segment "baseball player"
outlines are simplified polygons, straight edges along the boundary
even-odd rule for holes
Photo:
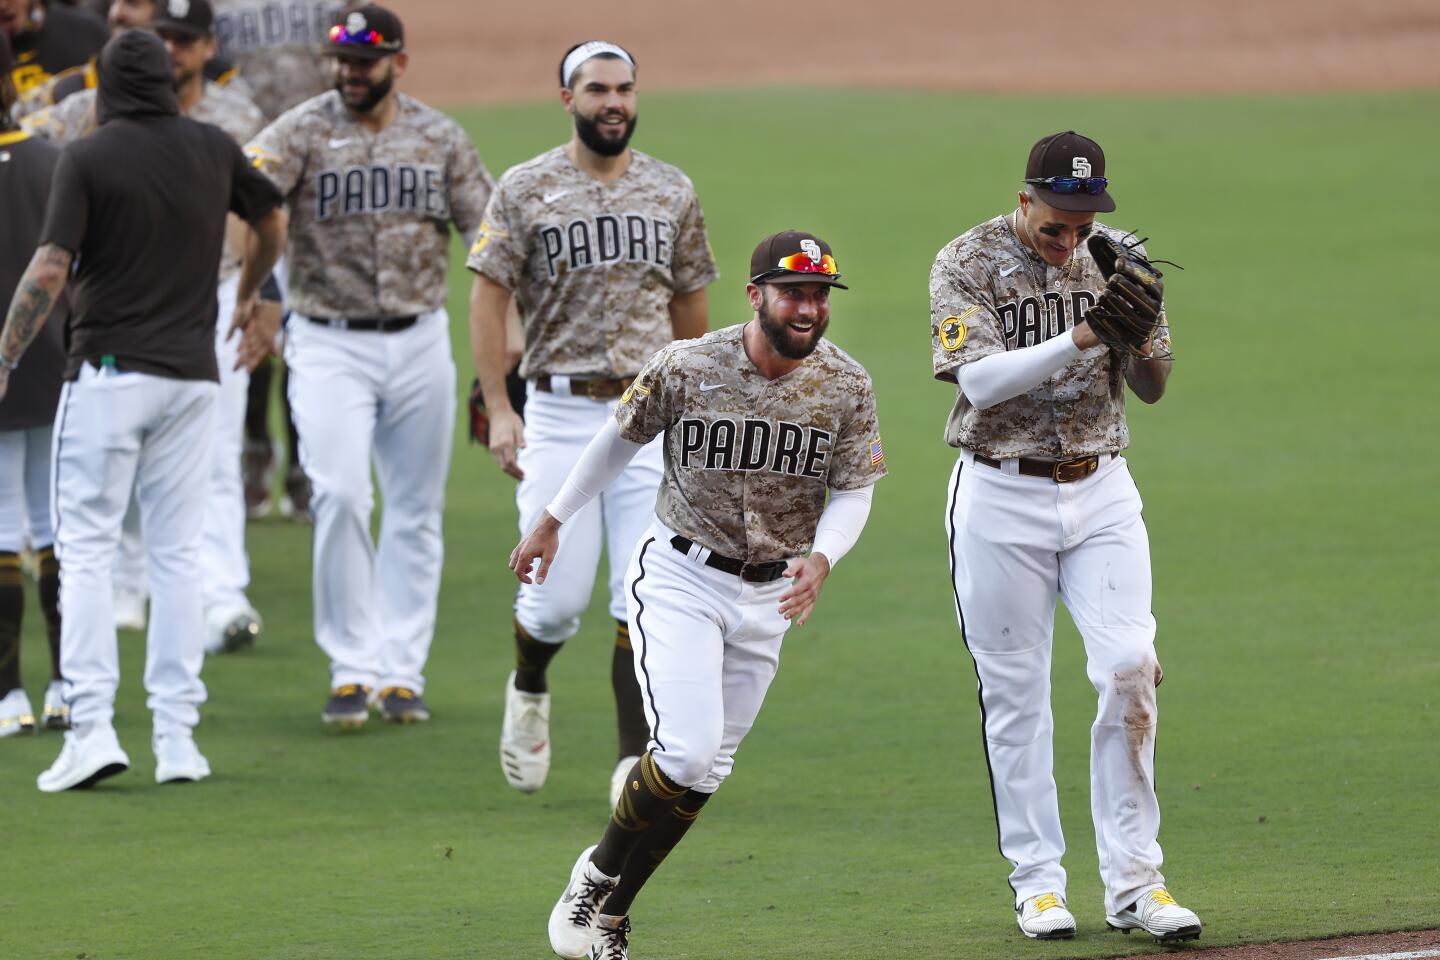
[[[636,64],[629,52],[611,42],[591,41],[570,49],[560,62],[560,100],[572,118],[571,140],[505,172],[494,194],[467,263],[475,275],[471,304],[471,330],[475,364],[490,417],[490,449],[502,469],[521,480],[516,493],[521,534],[532,528],[587,442],[611,416],[621,395],[648,357],[673,339],[698,337],[709,327],[705,287],[718,277],[693,184],[680,170],[628,147],[636,122]],[[575,632],[591,596],[603,543],[610,559],[610,612],[618,627],[611,669],[619,731],[619,758],[610,778],[613,799],[647,739],[626,618],[623,564],[648,522],[663,467],[658,443],[639,453],[595,506],[564,527],[565,552],[549,581],[522,585],[515,606],[516,668],[507,679],[500,749],[501,770],[510,786],[529,793],[543,787],[550,763],[548,662]],[[513,295],[525,319],[525,349],[519,372],[529,381],[524,423],[514,410],[505,390],[505,311]]]
[[[69,304],[58,304],[53,315],[44,321],[23,371],[9,374],[9,360],[0,355],[0,376],[10,377],[8,391],[0,403],[0,738],[36,730],[36,718],[20,676],[20,635],[24,605],[20,553],[28,539],[39,567],[39,598],[50,644],[52,672],[45,694],[42,721],[45,727],[63,729],[69,725],[60,670],[59,576],[50,517],[50,447],[65,358],[63,327]],[[39,238],[51,177],[59,155],[58,149],[14,127],[8,111],[15,98],[9,72],[14,63],[8,37],[0,32],[0,205],[5,210],[6,228],[0,232],[0,302],[8,302]]]
[[[1028,938],[1072,938],[1076,922],[1067,905],[1061,829],[1052,766],[1052,720],[1048,689],[1057,592],[1083,635],[1090,678],[1099,696],[1091,750],[1091,799],[1107,923],[1118,930],[1142,929],[1163,940],[1195,939],[1201,920],[1170,897],[1160,870],[1159,813],[1154,787],[1155,690],[1162,676],[1154,647],[1150,562],[1140,498],[1121,452],[1130,443],[1123,402],[1126,385],[1147,404],[1161,399],[1170,370],[1168,324],[1162,315],[1147,359],[1132,359],[1104,347],[1085,318],[1107,284],[1084,242],[1093,232],[1122,236],[1095,220],[1095,213],[1113,211],[1102,149],[1094,141],[1070,131],[1043,137],[1031,150],[1017,209],[976,226],[940,250],[930,277],[934,376],[959,386],[944,436],[960,452],[947,492],[946,519],[955,601],[963,639],[976,664],[987,765],[991,774],[1001,852],[1010,862],[1018,925]]]
[[[753,724],[777,667],[782,639],[790,624],[807,622],[829,571],[858,539],[869,511],[873,484],[886,473],[871,380],[862,366],[826,340],[832,287],[844,288],[829,245],[808,232],[786,231],[763,239],[752,254],[748,292],[752,320],[664,348],[649,361],[510,560],[521,581],[545,582],[566,548],[560,533],[656,435],[664,433],[664,478],[648,529],[633,552],[626,575],[629,620],[650,733],[649,748],[631,769],[602,840],[581,853],[548,922],[551,946],[560,957],[625,960],[629,904],[731,771],[736,749]]]
[[[246,596],[250,572],[244,546],[245,518],[239,464],[248,381],[247,371],[235,368],[237,340],[227,336],[233,316],[240,271],[238,221],[232,218],[231,232],[219,266],[219,305],[216,342],[220,381],[201,556],[206,652],[237,649],[253,643],[261,632],[261,620]],[[263,128],[265,120],[255,105],[238,92],[205,78],[204,66],[214,54],[213,11],[208,0],[162,0],[156,17],[130,25],[152,27],[165,43],[173,65],[181,114],[220,127],[242,145]],[[138,529],[138,514],[133,503],[127,514],[114,576],[118,627],[144,629],[146,589],[143,552]],[[92,88],[75,93],[53,107],[22,119],[22,126],[64,145],[96,129],[96,90]],[[265,294],[267,302],[279,300],[277,291]]]
[[[350,10],[330,32],[328,49],[336,65],[334,90],[304,102],[268,126],[247,148],[255,163],[274,181],[291,205],[288,303],[292,310],[284,352],[291,371],[291,400],[301,440],[301,460],[314,485],[314,624],[318,643],[331,659],[331,695],[322,714],[326,724],[357,728],[367,720],[372,691],[384,718],[401,723],[427,720],[422,672],[434,631],[443,550],[441,523],[454,420],[455,376],[444,306],[450,223],[468,238],[478,227],[493,182],[464,132],[453,120],[394,89],[407,64],[401,20],[390,10],[370,4]],[[379,478],[384,506],[378,550],[370,534],[372,460]]]
[[[19,99],[42,86],[53,76],[65,70],[85,63],[96,54],[106,42],[107,35],[103,22],[90,15],[59,4],[48,4],[40,0],[0,0],[0,31],[9,35],[15,62],[9,70],[13,86]]]
[[[76,310],[68,331],[68,358],[56,422],[53,459],[55,532],[62,575],[62,664],[73,725],[59,758],[36,782],[45,793],[84,787],[129,767],[112,725],[119,661],[111,604],[111,574],[121,521],[133,487],[138,490],[153,600],[145,676],[154,722],[156,781],[200,780],[211,772],[192,737],[206,691],[199,675],[203,658],[201,600],[193,584],[199,549],[217,373],[215,349],[216,278],[228,210],[257,225],[256,257],[241,283],[242,317],[253,313],[252,300],[283,243],[284,215],[277,191],[248,165],[235,142],[214,127],[179,116],[170,60],[156,35],[135,29],[107,43],[99,59],[99,131],[66,146],[57,165],[39,247],[16,291],[0,341],[0,357],[12,366],[75,272]]]

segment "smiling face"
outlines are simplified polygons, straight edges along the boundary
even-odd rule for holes
[[[1095,213],[1058,210],[1023,190],[1019,195],[1020,205],[1019,223],[1021,240],[1033,249],[1051,266],[1062,266],[1069,260],[1078,245],[1086,240],[1093,230]]]
[[[830,284],[813,283],[780,283],[748,284],[747,292],[764,336],[776,353],[789,360],[802,360],[815,350],[827,329],[830,309]]]
[[[392,91],[395,80],[402,76],[408,63],[408,56],[404,51],[394,54],[376,58],[365,56],[342,54],[333,57],[334,65],[335,89],[340,93],[348,108],[358,113],[367,114],[374,110]]]
[[[216,40],[212,37],[199,37],[187,32],[162,28],[156,32],[164,42],[172,60],[175,82],[177,89],[192,83],[199,79],[205,66],[216,53]]]
[[[619,58],[598,56],[583,63],[575,73],[570,87],[561,89],[561,99],[567,111],[572,115],[576,134],[586,147],[602,156],[617,156],[626,149],[638,121],[636,88],[634,69],[627,63]]]

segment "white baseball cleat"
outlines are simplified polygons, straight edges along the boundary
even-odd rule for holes
[[[33,733],[36,728],[36,722],[32,706],[25,691],[18,687],[9,692],[0,702],[0,738],[14,736],[23,733]]]
[[[194,741],[191,731],[180,728],[172,728],[156,732],[152,738],[152,746],[156,759],[155,779],[157,784],[198,781],[211,775],[211,770],[207,760],[199,751]]]
[[[117,630],[145,631],[147,623],[147,595],[131,590],[117,589],[114,592],[114,620]]]
[[[619,760],[612,773],[610,788],[610,805],[612,809],[618,804],[620,797],[624,790],[628,775],[640,758],[636,756],[629,756]]]
[[[549,732],[550,694],[523,693],[514,687],[515,672],[511,671],[506,683],[505,710],[500,741],[500,760],[503,774],[510,786],[523,792],[535,792],[542,788],[548,775],[551,753]],[[583,952],[575,956],[583,957]]]
[[[1145,892],[1132,906],[1112,915],[1107,915],[1106,920],[1109,927],[1127,934],[1133,929],[1141,929],[1150,934],[1159,942],[1169,942],[1195,940],[1200,937],[1202,925],[1199,917],[1192,911],[1180,906],[1166,889],[1162,887]]]
[[[599,918],[597,929],[597,939],[593,942],[587,960],[628,960],[628,937],[631,929],[628,916],[616,917],[602,914]]]
[[[1045,940],[1074,938],[1076,931],[1076,923],[1073,915],[1067,908],[1063,897],[1052,891],[1025,899],[1017,912],[1017,925],[1028,938]]]
[[[45,728],[51,730],[66,730],[70,728],[70,711],[65,699],[65,682],[61,680],[51,680],[47,686],[44,699],[42,724]]]
[[[129,760],[119,743],[113,727],[108,724],[93,723],[66,731],[64,745],[59,756],[52,766],[36,778],[39,791],[53,793],[71,789],[85,789],[106,778],[125,771],[129,766]]]
[[[586,960],[596,940],[600,909],[620,878],[605,875],[589,860],[596,847],[592,845],[584,850],[576,861],[564,892],[553,908],[548,923],[548,933],[553,952],[566,960]]]

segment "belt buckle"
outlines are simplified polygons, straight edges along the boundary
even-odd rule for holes
[[[1052,467],[1052,477],[1055,483],[1069,483],[1083,479],[1094,473],[1098,468],[1098,456],[1093,455],[1066,461],[1057,461]]]

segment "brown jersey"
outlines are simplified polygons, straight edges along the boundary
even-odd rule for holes
[[[635,150],[625,174],[606,184],[575,167],[561,146],[506,171],[495,190],[467,261],[468,268],[513,291],[525,323],[525,349],[520,371],[525,378],[545,374],[600,377],[632,376],[659,349],[674,338],[668,308],[672,297],[704,288],[719,276],[706,236],[703,214],[691,181],[680,169]]]
[[[333,88],[334,78],[323,52],[329,28],[335,24],[345,4],[340,0],[213,0],[216,36],[220,55],[234,63],[256,104],[271,121],[303,101]]]
[[[200,99],[184,114],[195,120],[218,126],[242,147],[265,126],[265,117],[252,102],[240,93],[212,81],[204,81]],[[96,89],[92,87],[68,96],[56,104],[26,116],[21,122],[22,127],[59,145],[63,145],[88,135],[96,129]],[[227,241],[221,260],[219,277],[223,282],[239,269],[241,252],[231,250]]]
[[[961,365],[1003,351],[1030,347],[1065,333],[1079,322],[1104,288],[1105,280],[1083,242],[1064,267],[1051,267],[1019,239],[1008,214],[985,222],[957,238],[939,252],[930,276],[932,354],[935,378],[955,383]],[[1130,442],[1124,410],[1124,360],[1102,345],[1091,349],[1029,392],[978,411],[960,390],[945,428],[946,443],[997,458],[1028,457],[1057,460],[1123,450]],[[1163,314],[1155,340],[1157,353],[1169,353],[1169,329]],[[1123,233],[1096,222],[1095,229],[1121,240]]]
[[[494,183],[466,134],[453,119],[401,93],[395,118],[378,134],[357,121],[336,91],[307,100],[266,127],[246,148],[249,155],[286,196],[290,207],[287,304],[301,315],[361,318],[409,316],[439,309],[445,302],[450,222],[467,238],[478,228]]]
[[[673,342],[649,360],[616,409],[620,432],[626,440],[644,443],[664,431],[665,470],[655,510],[663,524],[724,556],[757,563],[798,557],[810,551],[828,489],[849,490],[868,486],[886,474],[872,382],[864,367],[826,340],[792,372],[770,381],[754,367],[743,347],[743,324],[708,333],[700,339]]]

